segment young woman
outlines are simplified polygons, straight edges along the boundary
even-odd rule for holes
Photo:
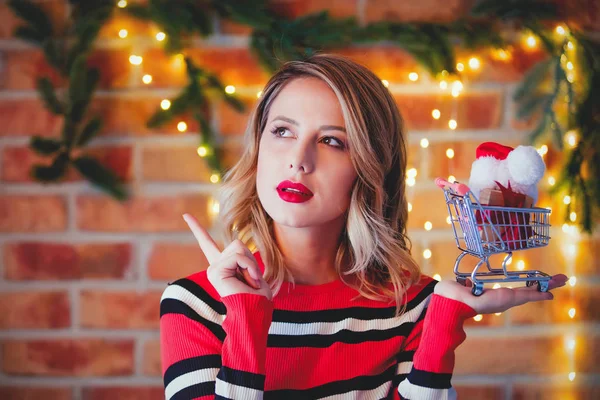
[[[355,399],[448,399],[457,397],[451,385],[455,348],[466,339],[462,322],[473,315],[501,312],[526,302],[552,299],[553,295],[528,288],[487,290],[480,297],[472,296],[471,289],[452,281],[438,282],[423,274],[410,254],[410,242],[406,236],[407,206],[405,195],[406,141],[399,112],[390,93],[370,70],[340,56],[320,54],[303,61],[286,63],[268,82],[247,127],[245,154],[225,176],[220,199],[220,224],[227,247],[222,250],[192,215],[183,215],[211,266],[206,270],[169,284],[161,300],[161,352],[166,399],[226,398],[231,399],[311,399],[316,398]],[[559,274],[551,280],[550,289],[565,285],[567,277]],[[441,196],[438,207],[445,207]]]

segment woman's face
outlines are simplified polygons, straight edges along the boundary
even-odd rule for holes
[[[262,205],[274,222],[291,227],[304,227],[321,225],[343,217],[350,204],[351,190],[357,175],[351,161],[348,149],[348,141],[341,107],[332,89],[324,82],[316,78],[297,78],[287,83],[271,105],[266,125],[260,140],[257,173],[257,192]],[[313,196],[300,196],[277,188],[285,180],[304,185]]]

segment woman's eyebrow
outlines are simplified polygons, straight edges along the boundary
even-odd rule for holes
[[[322,125],[319,129],[320,131],[333,130],[337,130],[346,133],[346,131],[344,127],[332,125]],[[280,116],[275,117],[272,121],[279,120],[298,126],[300,125],[299,122],[287,117],[279,115]]]

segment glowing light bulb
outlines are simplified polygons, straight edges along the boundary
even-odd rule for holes
[[[225,92],[229,94],[231,94],[235,93],[236,89],[235,86],[231,85],[229,85],[225,87]]]
[[[573,70],[574,68],[574,66],[572,62],[570,61],[569,60],[566,64],[566,68],[569,70]]]
[[[411,212],[413,208],[412,204],[411,204],[409,201],[407,205],[408,211],[409,212]]]
[[[177,125],[177,130],[178,128],[179,132],[185,132],[187,129],[187,125],[184,121],[180,121]]]
[[[220,211],[220,205],[218,201],[214,201],[211,207],[211,211],[213,215],[217,215]]]
[[[436,281],[441,281],[441,276],[439,274],[435,274],[433,277],[433,279],[438,280]]]
[[[554,186],[556,182],[555,178],[553,176],[549,176],[551,177],[548,177],[548,183],[550,186]]]
[[[118,34],[120,38],[125,38],[128,36],[128,32],[127,29],[121,29]]]
[[[555,29],[556,33],[560,35],[564,35],[565,34],[565,30],[563,26],[562,25],[558,25]]]
[[[574,46],[572,42],[570,40],[567,44],[567,48],[570,50],[573,50]]]
[[[525,262],[523,260],[519,260],[517,263],[517,269],[522,271],[523,269],[524,271],[525,266]]]
[[[451,175],[449,175],[448,180],[449,182],[454,183],[456,180],[455,176]]]
[[[414,82],[418,80],[419,76],[416,72],[412,72],[410,73],[409,74],[409,79]]]
[[[259,98],[261,97],[263,92],[261,91],[257,92],[257,93],[256,97]]]
[[[143,58],[140,56],[135,55],[131,55],[129,58],[130,63],[134,65],[139,65],[143,62]]]
[[[448,125],[451,130],[455,130],[457,127],[457,121],[453,119],[451,119],[450,121],[449,119]]]
[[[125,8],[127,5],[127,1],[125,0],[120,0],[119,2],[118,0],[117,6],[120,8]]]
[[[441,80],[443,81],[440,81],[439,85],[441,90],[446,90],[448,86],[447,82],[445,80]]]
[[[166,38],[166,34],[163,32],[158,32],[155,37],[157,41],[162,41]]]
[[[459,91],[463,90],[464,86],[461,81],[457,80],[452,83],[453,89],[457,89]]]
[[[405,179],[407,180],[406,181],[407,185],[411,187],[415,185],[416,183],[416,181],[414,177],[409,177]]]
[[[526,39],[526,43],[527,47],[531,49],[535,49],[537,46],[537,40],[535,36],[531,35],[528,35]]]
[[[562,230],[564,233],[568,233],[570,227],[568,223],[564,223],[562,226]]]
[[[447,158],[451,159],[453,158],[455,154],[453,149],[452,148],[448,148],[446,151],[446,154]]]
[[[432,117],[437,120],[438,119],[440,118],[441,114],[440,110],[436,109],[435,109],[433,110],[432,111]]]
[[[208,151],[206,147],[204,146],[199,146],[197,150],[198,155],[201,157],[205,157],[207,155]]]
[[[219,175],[215,173],[211,175],[210,180],[213,183],[218,183],[220,179]]]
[[[511,52],[505,49],[494,49],[491,54],[493,59],[500,61],[506,61],[511,60],[512,56]]]
[[[426,221],[424,225],[425,230],[430,231],[432,228],[432,223],[430,221]]]
[[[568,374],[568,378],[571,382],[574,381],[575,377],[576,377],[576,373],[575,372],[571,372]]]
[[[163,110],[168,110],[170,108],[171,104],[171,102],[167,99],[163,99],[160,105]]]
[[[569,195],[566,195],[565,197],[564,195],[563,202],[566,206],[567,205],[571,203],[571,197]]]
[[[456,64],[456,69],[460,72],[464,71],[464,64],[459,62],[459,63]]]
[[[472,70],[475,70],[479,69],[480,65],[480,60],[476,57],[471,57],[468,62],[469,66]]]
[[[410,177],[415,178],[417,176],[417,172],[416,168],[411,168],[407,170],[407,176]]]
[[[568,338],[565,344],[567,348],[569,351],[573,351],[575,349],[576,345],[576,340],[573,338]]]
[[[567,75],[567,80],[571,83],[575,82],[574,81],[574,75],[572,71],[569,71]]]
[[[420,140],[420,145],[422,148],[426,148],[429,146],[429,142],[428,139],[424,138]]]
[[[474,317],[472,318],[477,322],[478,322],[482,321],[483,317],[483,315],[481,314],[479,314]]]
[[[571,287],[574,287],[576,285],[577,279],[575,276],[573,276],[569,278],[569,283]]]
[[[144,84],[149,84],[151,83],[153,78],[152,77],[151,75],[147,74],[143,76],[142,80]]]
[[[569,317],[572,319],[575,317],[576,313],[576,309],[574,308],[570,308],[568,312]]]
[[[548,153],[548,146],[544,144],[537,150],[540,155],[543,156]]]
[[[432,253],[430,249],[425,249],[423,252],[423,256],[426,260],[427,259],[431,258]]]
[[[382,83],[386,88],[389,87],[389,82],[386,80],[384,79],[380,81],[382,82]]]
[[[575,222],[577,218],[577,216],[576,211],[575,213],[574,211],[570,213],[570,218],[571,222]]]
[[[570,147],[572,148],[576,146],[577,142],[577,134],[573,131],[571,130],[565,134],[565,140]]]

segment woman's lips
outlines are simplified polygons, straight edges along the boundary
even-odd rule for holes
[[[277,191],[281,199],[287,202],[296,203],[302,203],[307,201],[311,199],[313,196],[291,191],[287,191],[282,189],[277,189]]]

